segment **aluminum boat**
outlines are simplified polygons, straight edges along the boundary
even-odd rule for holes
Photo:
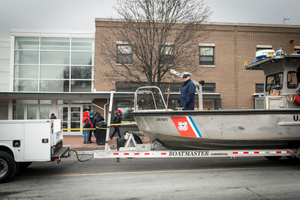
[[[147,136],[153,141],[157,141],[167,148],[176,150],[199,149],[205,150],[220,149],[255,149],[300,147],[300,103],[299,99],[300,77],[300,54],[295,54],[287,55],[280,51],[256,61],[255,62],[245,66],[247,70],[263,70],[265,75],[265,87],[263,96],[255,98],[255,109],[239,110],[202,110],[202,85],[194,81],[197,89],[200,110],[184,111],[186,110],[174,110],[168,109],[162,94],[159,88],[152,86],[138,88],[135,93],[133,117],[135,118],[137,125],[141,132]],[[145,109],[139,108],[139,95],[151,94],[153,99],[154,105],[153,109]],[[158,93],[164,107],[160,109],[156,104],[156,97]],[[153,92],[153,88],[159,91],[159,92]],[[178,72],[172,71],[176,74],[180,76]]]

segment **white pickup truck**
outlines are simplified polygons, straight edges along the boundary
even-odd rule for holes
[[[63,146],[63,140],[62,123],[60,119],[50,119],[46,120],[0,120],[0,182],[6,182],[12,178],[17,173],[19,169],[28,167],[32,162],[39,161],[60,161],[60,158],[68,154],[69,146]]]

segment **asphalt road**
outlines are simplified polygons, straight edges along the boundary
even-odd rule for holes
[[[73,154],[72,157],[64,159],[61,164],[46,162],[34,163],[26,170],[21,172],[8,183],[0,184],[0,199],[113,199],[125,199],[129,200],[150,199],[229,199],[300,199],[300,166],[299,162],[295,163],[288,159],[282,159],[278,161],[270,161],[264,158],[259,157],[253,158],[238,158],[234,159],[224,158],[179,158],[157,159],[123,159],[118,163],[113,159],[95,159],[85,162],[78,162]],[[92,155],[87,155],[82,159],[86,159]]]

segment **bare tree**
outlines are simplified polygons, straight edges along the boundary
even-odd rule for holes
[[[191,46],[199,43],[205,36],[205,26],[211,14],[209,7],[206,7],[203,0],[119,0],[115,8],[122,20],[111,19],[108,23],[109,34],[103,35],[103,39],[101,45],[101,53],[105,64],[109,65],[112,71],[105,76],[113,78],[116,81],[126,80],[127,82],[146,83],[149,85],[159,85],[163,80],[170,69],[181,69],[190,70],[192,66],[191,62],[199,53],[198,49],[191,48]]]

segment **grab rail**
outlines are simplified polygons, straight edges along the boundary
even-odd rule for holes
[[[153,95],[152,96],[155,108],[157,111],[157,107],[155,99],[153,92],[148,90],[144,91],[140,91],[140,90],[145,89],[156,89],[158,90],[161,97],[163,103],[165,107],[166,110],[167,108],[166,104],[165,102],[161,91],[159,87],[155,86],[142,86],[144,87],[140,87],[135,91],[134,98],[134,111],[138,110],[137,97],[138,94],[144,94],[150,92],[148,93]]]

